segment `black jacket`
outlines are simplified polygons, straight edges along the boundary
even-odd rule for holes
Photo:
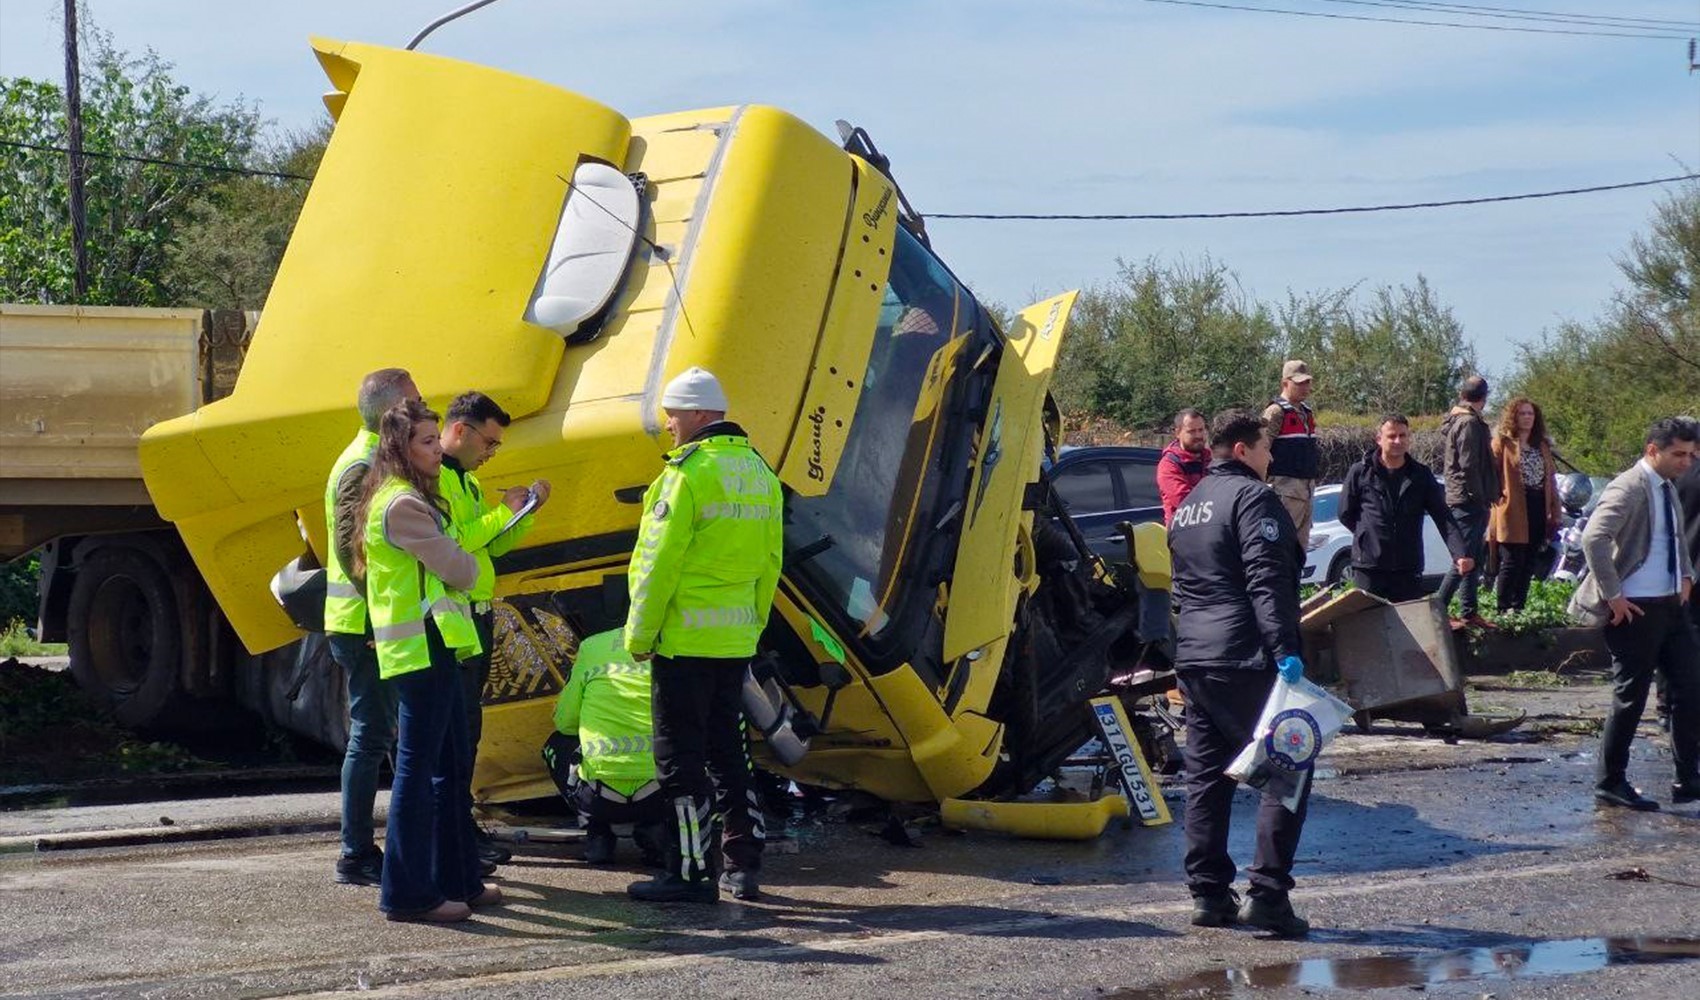
[[[1303,560],[1294,525],[1275,494],[1249,467],[1235,460],[1217,461],[1177,510],[1170,526],[1169,541],[1173,558],[1173,589],[1178,606],[1177,669],[1268,669],[1279,656],[1299,655],[1299,579]]]
[[[1468,555],[1464,541],[1450,517],[1443,487],[1426,465],[1408,456],[1402,469],[1391,471],[1383,465],[1378,449],[1373,448],[1347,472],[1341,493],[1338,520],[1353,533],[1353,565],[1360,569],[1384,573],[1421,573],[1424,563],[1423,517],[1433,518],[1454,560]]]
[[[1675,482],[1675,488],[1685,515],[1684,535],[1694,564],[1700,568],[1700,462],[1696,462],[1689,472]]]

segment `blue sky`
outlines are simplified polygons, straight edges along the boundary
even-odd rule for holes
[[[651,0],[641,5],[599,5],[571,0],[501,0],[434,33],[423,48],[537,77],[589,95],[632,116],[740,101],[778,104],[830,133],[836,117],[863,124],[890,157],[907,194],[922,212],[1172,212],[1259,210],[1465,198],[1622,182],[1700,170],[1700,73],[1688,73],[1686,42],[1521,34],[1323,20],[1122,0],[861,0]],[[1531,340],[1563,319],[1595,316],[1620,281],[1612,259],[1650,216],[1659,188],[1500,205],[1319,219],[1087,223],[934,221],[929,227],[941,256],[983,296],[1013,305],[1113,277],[1116,258],[1213,256],[1236,270],[1247,292],[1273,302],[1293,291],[1412,282],[1423,273],[1462,322],[1490,371],[1509,366],[1515,342]],[[280,127],[300,127],[320,116],[324,80],[305,43],[311,34],[398,45],[458,0],[298,0],[285,4],[192,0],[87,0],[91,18],[128,50],[155,49],[195,91],[254,101]],[[0,74],[59,78],[61,0],[0,0]],[[1493,0],[1496,7],[1700,20],[1697,0]],[[1404,16],[1392,9],[1302,0],[1235,0],[1249,6]]]

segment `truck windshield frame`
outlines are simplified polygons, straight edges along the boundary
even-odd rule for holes
[[[964,347],[987,332],[979,305],[937,257],[906,231],[896,232],[892,265],[859,399],[843,454],[827,493],[818,497],[788,496],[785,535],[787,576],[801,587],[872,672],[881,673],[906,661],[916,601],[917,563],[943,543],[941,532],[954,539],[958,525],[938,523],[963,498],[955,477],[940,475],[952,436],[949,415],[961,411],[965,380],[956,376],[973,357]],[[933,595],[921,595],[930,609]]]

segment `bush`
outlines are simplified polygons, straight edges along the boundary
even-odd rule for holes
[[[38,557],[32,555],[26,558],[0,564],[0,625],[16,620],[31,624],[37,621],[39,608],[38,591],[40,575],[40,562]]]

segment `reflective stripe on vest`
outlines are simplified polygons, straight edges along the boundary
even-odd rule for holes
[[[362,428],[345,448],[332,467],[326,486],[324,502],[324,512],[326,527],[326,597],[324,611],[325,632],[361,635],[367,628],[367,611],[363,597],[340,562],[336,550],[336,527],[337,487],[346,472],[356,464],[369,465],[379,440],[377,435]]]
[[[378,489],[371,501],[365,528],[367,563],[367,605],[371,620],[380,678],[387,679],[431,666],[425,620],[428,615],[436,624],[444,642],[461,660],[478,653],[482,648],[465,596],[449,592],[441,580],[424,568],[414,556],[388,543],[383,527],[390,504],[413,488],[400,478],[391,478]]]

